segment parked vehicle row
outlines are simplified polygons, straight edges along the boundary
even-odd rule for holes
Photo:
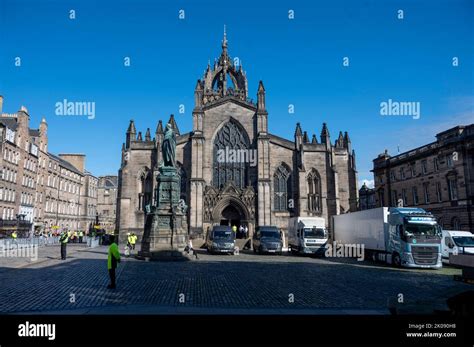
[[[288,242],[288,248],[291,252],[296,254],[323,255],[328,239],[328,233],[326,229],[324,218],[314,217],[296,217],[290,219],[289,223]],[[285,247],[284,234],[275,226],[258,226],[253,234],[252,241],[252,247],[254,252],[260,254],[274,254],[281,255]],[[214,254],[220,253],[235,254],[235,235],[230,226],[215,225],[206,237],[206,248],[209,253]]]
[[[382,207],[333,216],[332,223],[332,242],[348,246],[363,246],[364,259],[369,259],[383,261],[398,267],[440,269],[443,262],[448,262],[451,254],[474,254],[474,234],[466,231],[454,231],[442,230],[432,214],[420,208],[398,207]],[[287,248],[283,232],[275,226],[258,226],[252,236],[252,247],[254,252],[260,254],[276,254],[281,255],[286,248],[293,254],[324,256],[327,248],[329,239],[325,218],[315,217],[294,217],[289,219]],[[229,226],[214,226],[206,240],[206,247],[209,253],[221,253],[234,254],[236,250],[235,234]]]

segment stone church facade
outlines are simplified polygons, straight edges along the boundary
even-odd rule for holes
[[[274,225],[286,231],[288,227],[288,218],[295,216],[320,216],[325,218],[329,225],[331,215],[357,210],[358,193],[355,154],[348,134],[340,132],[336,140],[332,144],[327,124],[323,124],[319,139],[313,134],[311,138],[297,123],[292,141],[269,133],[264,84],[259,82],[256,102],[249,99],[247,78],[242,66],[236,66],[229,55],[226,36],[224,35],[221,54],[212,67],[208,64],[203,79],[197,81],[194,92],[193,130],[182,134],[173,116],[165,123],[159,120],[153,139],[149,127],[144,135],[137,131],[133,119],[129,124],[122,153],[117,202],[117,228],[122,238],[128,231],[142,235],[146,214],[155,201],[156,178],[161,160],[161,146],[164,128],[169,122],[177,135],[177,161],[181,178],[181,197],[188,206],[188,226],[191,235],[203,235],[215,224],[248,225],[250,237],[258,225]]]

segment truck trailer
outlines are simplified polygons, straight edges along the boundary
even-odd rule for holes
[[[433,268],[437,269],[442,267],[441,248],[442,231],[433,215],[420,208],[388,207],[381,207],[372,209],[333,216],[333,232],[334,241],[338,243],[363,245],[366,253],[365,258],[370,258],[374,260],[382,260],[397,266],[416,268]]]

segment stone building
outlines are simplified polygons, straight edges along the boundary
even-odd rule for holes
[[[377,206],[415,206],[423,208],[433,213],[438,219],[439,223],[444,229],[453,230],[465,230],[474,232],[473,208],[474,198],[474,124],[464,126],[457,126],[436,135],[436,141],[426,145],[392,157],[386,152],[374,159],[374,175]]]
[[[189,132],[181,133],[173,116],[164,124],[159,120],[153,139],[149,127],[144,134],[137,131],[134,121],[130,121],[122,151],[122,160],[119,177],[117,216],[117,228],[121,234],[131,231],[142,234],[147,207],[155,202],[156,177],[161,160],[161,146],[164,126],[169,123],[177,134],[177,160],[182,183],[181,196],[189,207],[188,223],[191,234],[203,234],[214,224],[248,225],[251,236],[257,225],[274,225],[286,230],[290,216],[322,216],[329,220],[329,216],[357,209],[358,190],[354,151],[348,134],[340,132],[336,140],[332,143],[327,125],[323,124],[319,139],[314,133],[312,137],[297,123],[292,141],[268,132],[268,117],[264,84],[260,81],[258,86],[256,102],[248,97],[248,84],[246,74],[241,65],[236,65],[229,54],[227,40],[224,33],[221,55],[212,66],[208,64],[203,78],[197,81],[194,92],[193,129]]]
[[[106,176],[99,176],[98,188],[97,207],[98,219],[100,226],[106,230],[107,232],[111,232],[115,231],[116,225],[116,208],[117,200],[118,178],[117,176],[110,175]]]
[[[46,121],[43,117],[38,129],[30,129],[30,117],[26,108],[22,106],[18,113],[2,113],[3,97],[0,96],[0,167],[1,171],[0,182],[0,231],[12,230],[15,226],[25,233],[31,230],[49,230],[54,227],[86,230],[95,219],[95,210],[97,202],[97,179],[84,169],[85,156],[80,154],[61,154],[57,156],[48,152],[48,126]]]
[[[375,189],[373,188],[369,188],[365,182],[359,190],[359,210],[364,210],[371,209],[377,207],[375,196]]]

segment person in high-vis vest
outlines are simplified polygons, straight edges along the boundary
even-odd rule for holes
[[[132,233],[131,236],[131,245],[133,250],[135,250],[135,245],[138,238],[136,234],[134,233]]]
[[[69,240],[69,238],[68,233],[63,231],[60,236],[59,240],[61,245],[61,260],[66,260],[67,252],[67,244]]]
[[[115,242],[115,236],[110,234],[109,238],[110,244],[108,252],[108,263],[107,263],[110,280],[111,283],[106,287],[109,289],[115,289],[116,287],[116,280],[115,271],[117,267],[118,263],[120,263],[120,255],[119,251],[118,246]]]
[[[16,231],[13,231],[11,235],[12,239],[14,244],[18,245],[18,243],[17,239],[18,235],[17,235]]]
[[[83,232],[81,229],[78,234],[79,236],[79,243],[82,243],[83,241],[83,235],[84,237]]]

